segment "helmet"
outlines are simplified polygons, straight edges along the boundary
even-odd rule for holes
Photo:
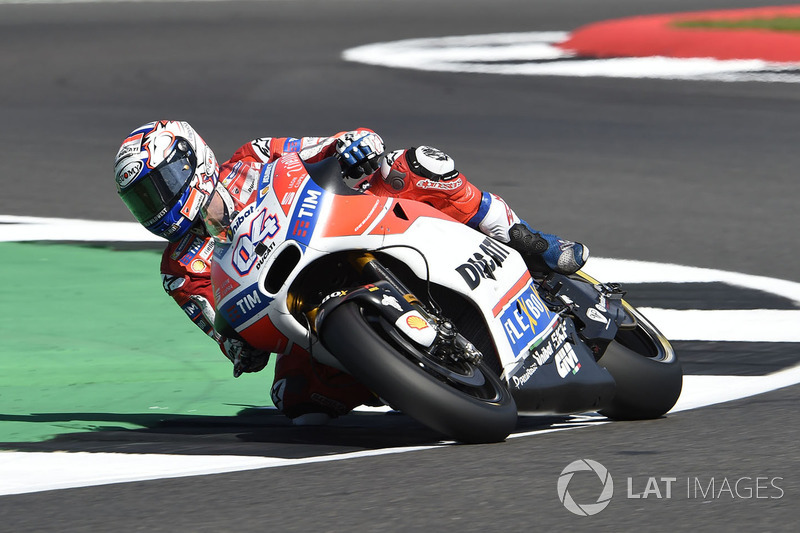
[[[188,123],[176,121],[159,121],[146,124],[131,132],[122,144],[115,158],[115,177],[118,194],[138,221],[148,230],[154,234],[172,241],[178,240],[190,230],[200,214],[201,209],[208,204],[218,182],[219,167],[213,152]]]

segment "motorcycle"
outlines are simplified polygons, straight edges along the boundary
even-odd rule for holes
[[[564,414],[596,411],[612,419],[660,418],[675,404],[682,387],[682,369],[667,339],[625,299],[620,285],[602,283],[585,274],[532,276],[517,251],[452,219],[428,205],[414,201],[373,195],[347,185],[335,158],[311,165],[291,154],[263,167],[255,184],[253,200],[216,234],[212,277],[217,311],[216,330],[269,352],[312,357],[318,362],[347,371],[385,403],[448,437],[467,444],[503,441],[515,428],[519,413]]]

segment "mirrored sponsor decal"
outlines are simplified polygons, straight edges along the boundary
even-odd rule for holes
[[[283,152],[286,153],[292,152],[296,152],[300,151],[301,147],[301,140],[296,138],[287,138],[284,143]]]
[[[396,309],[401,312],[404,310],[402,308],[396,297],[387,294],[384,294],[382,299],[381,304],[385,306],[390,306]]]
[[[456,270],[472,291],[477,288],[484,279],[488,279],[495,280],[494,271],[502,267],[504,262],[509,255],[509,251],[505,249],[494,239],[488,237],[479,245],[479,249],[468,258],[466,262],[456,267]]]
[[[265,207],[251,220],[247,233],[239,232],[235,243],[231,261],[235,269],[242,275],[247,274],[259,258],[260,254],[270,249],[265,241],[274,237],[279,231],[281,226],[276,215],[268,213]],[[242,224],[245,217],[256,209],[251,205],[247,213],[236,218],[237,228]]]
[[[162,284],[165,292],[170,293],[178,289],[183,286],[186,281],[186,278],[182,276],[176,276],[172,275],[162,274]]]
[[[516,388],[520,388],[528,382],[539,368],[550,362],[554,362],[560,377],[564,378],[570,373],[577,373],[580,368],[580,364],[569,340],[570,333],[564,320],[556,318],[556,322],[553,326],[552,331],[540,338],[538,342],[534,342],[528,350],[528,354],[520,370],[511,377],[511,382]]]
[[[551,313],[541,300],[531,283],[512,301],[499,317],[515,356],[521,355],[531,346],[540,339],[557,317]]]
[[[196,235],[189,234],[181,240],[175,251],[172,255],[172,259],[177,260],[181,266],[187,267],[196,259],[202,259],[201,254],[208,253],[207,249],[209,244],[213,247],[213,241]]]
[[[558,373],[561,378],[565,378],[569,373],[576,374],[580,370],[581,366],[579,362],[578,357],[574,351],[571,343],[564,343],[555,355],[554,359]]]
[[[588,308],[586,314],[587,318],[594,321],[601,323],[606,324],[608,323],[608,319],[604,316],[604,314],[600,312],[595,308]]]
[[[243,289],[236,295],[222,305],[218,310],[229,324],[235,329],[254,318],[260,313],[266,311],[273,299],[265,295],[258,290],[257,284],[253,284]]]
[[[258,196],[259,202],[270,191],[275,168],[274,162],[262,167],[257,186],[258,188]]]
[[[319,207],[325,192],[313,181],[308,180],[305,186],[299,194],[299,199],[297,199],[289,226],[289,233],[288,238],[292,239],[304,245],[308,245],[315,229],[319,216]]]
[[[436,329],[429,324],[418,311],[410,311],[400,316],[394,324],[407,336],[415,342],[423,346],[431,346],[437,337]]]
[[[435,181],[427,179],[418,181],[415,186],[424,189],[432,189],[450,191],[457,189],[463,185],[462,179],[460,177],[454,180],[451,178],[447,181]]]
[[[270,159],[271,155],[269,145],[270,138],[258,138],[251,142],[252,147],[260,152],[266,159]]]
[[[418,330],[422,330],[430,327],[427,321],[418,314],[412,314],[407,316],[405,321],[408,326],[414,329]]]
[[[123,189],[130,185],[136,177],[138,177],[144,165],[141,160],[135,160],[125,164],[118,174],[118,183],[120,188]]]

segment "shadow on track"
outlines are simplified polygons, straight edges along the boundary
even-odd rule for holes
[[[445,441],[441,435],[399,412],[355,412],[336,419],[323,426],[293,426],[291,421],[274,409],[245,407],[235,416],[168,415],[154,413],[132,414],[110,413],[50,413],[23,415],[0,414],[0,422],[9,421],[51,424],[82,422],[95,422],[99,425],[93,430],[62,434],[41,442],[0,442],[0,449],[24,451],[50,451],[140,453],[203,455],[267,456],[290,459],[384,448],[434,445]],[[546,430],[565,421],[566,417],[520,416],[516,431]],[[130,425],[142,427],[138,429],[127,429]]]

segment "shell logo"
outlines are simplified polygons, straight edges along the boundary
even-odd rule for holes
[[[406,322],[408,326],[414,329],[421,330],[428,328],[429,324],[421,316],[415,315],[411,315],[406,318]]]
[[[193,272],[195,272],[199,273],[204,271],[208,268],[207,267],[206,263],[200,259],[196,259],[192,262],[190,267]]]

